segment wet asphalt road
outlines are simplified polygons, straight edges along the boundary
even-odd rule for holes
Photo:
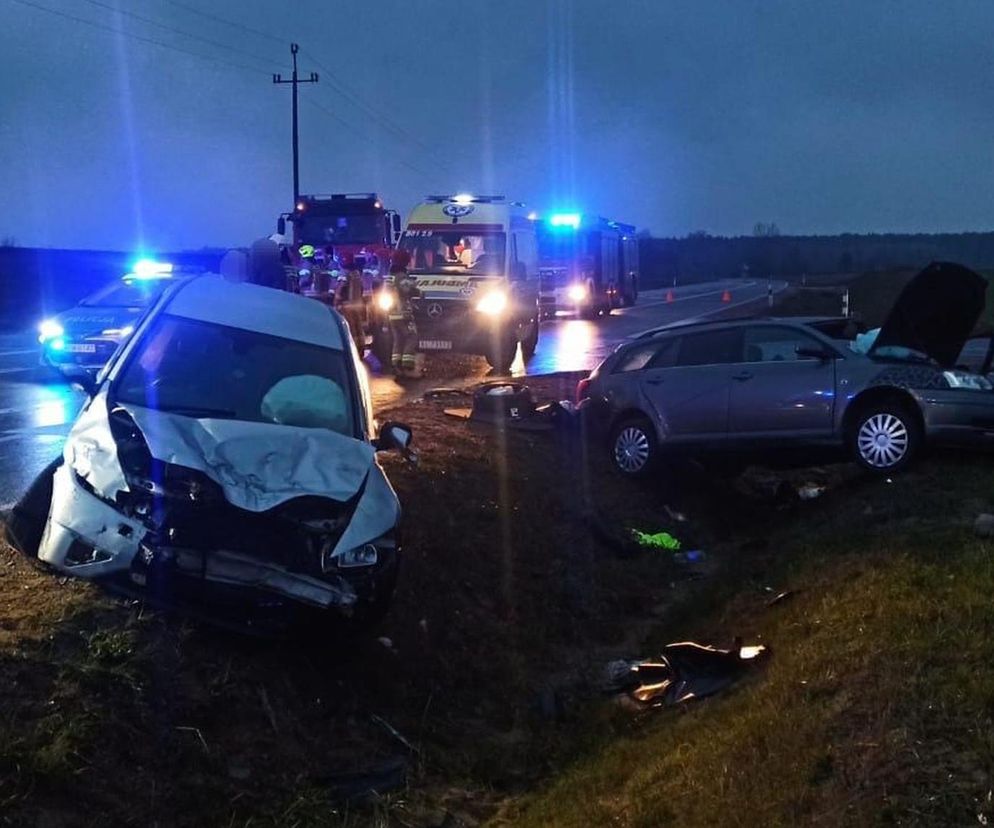
[[[83,395],[64,382],[56,372],[38,364],[39,353],[34,331],[0,334],[0,509],[9,508],[37,473],[61,451],[63,442],[83,400]],[[623,340],[652,327],[714,314],[720,311],[742,313],[765,310],[766,282],[736,282],[681,286],[673,290],[673,302],[664,290],[643,293],[635,307],[616,310],[609,316],[591,322],[564,316],[543,323],[538,350],[526,366],[519,357],[511,371],[516,376],[590,370]],[[475,383],[488,377],[487,365],[482,358],[428,357],[441,363],[441,374],[430,368],[428,379],[401,385],[389,377],[379,376],[375,362],[370,363],[375,408],[379,411],[422,393],[428,387],[443,384],[447,386]],[[724,289],[729,288],[730,301],[722,302]],[[782,290],[783,283],[774,283],[774,290]]]

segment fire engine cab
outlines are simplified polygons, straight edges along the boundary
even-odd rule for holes
[[[537,221],[541,279],[540,302],[543,316],[550,316],[559,310],[574,311],[584,318],[591,319],[616,307],[633,305],[637,300],[639,281],[638,244],[633,226],[601,218],[574,213],[552,214],[546,219]]]
[[[463,195],[429,196],[412,211],[398,246],[411,254],[410,270],[422,295],[414,307],[421,351],[450,351],[484,355],[495,370],[506,373],[515,358],[519,344],[525,361],[535,353],[539,335],[538,290],[538,251],[534,223],[525,215],[522,204],[507,201],[504,197]]]

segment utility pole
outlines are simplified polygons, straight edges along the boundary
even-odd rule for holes
[[[299,45],[293,42],[290,47],[292,58],[292,74],[291,79],[285,79],[278,73],[273,73],[273,84],[292,84],[292,145],[293,167],[293,205],[297,204],[300,195],[299,184],[298,118],[298,85],[302,83],[318,83],[319,77],[317,73],[311,71],[309,79],[298,79],[297,56]]]

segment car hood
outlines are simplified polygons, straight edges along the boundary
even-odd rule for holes
[[[152,456],[160,461],[200,471],[220,485],[226,500],[236,507],[255,512],[266,511],[300,496],[321,496],[341,503],[361,493],[350,523],[336,547],[335,554],[370,541],[391,530],[399,519],[399,502],[375,459],[375,452],[371,444],[323,429],[216,419],[196,419],[133,406],[122,406],[131,416],[144,437]],[[129,490],[109,425],[106,397],[100,393],[81,414],[68,437],[64,459],[103,499],[114,503],[117,492]]]
[[[987,283],[979,274],[957,263],[934,262],[917,274],[903,289],[886,318],[869,352],[871,355],[880,349],[894,346],[906,348],[925,354],[945,368],[953,367],[984,308]]]
[[[136,321],[142,313],[142,309],[116,308],[84,307],[80,306],[59,314],[55,317],[68,333],[79,336],[98,334],[107,329],[119,329]]]

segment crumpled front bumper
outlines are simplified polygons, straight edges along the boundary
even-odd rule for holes
[[[171,576],[287,598],[313,608],[351,611],[357,601],[357,591],[342,576],[332,575],[321,578],[293,571],[254,557],[222,549],[202,550],[172,547],[155,543],[147,527],[139,521],[125,516],[110,504],[94,495],[81,485],[67,464],[56,469],[53,481],[52,505],[39,550],[39,559],[66,574],[87,579],[122,577],[144,588],[148,583],[150,570],[155,569],[158,585]]]

